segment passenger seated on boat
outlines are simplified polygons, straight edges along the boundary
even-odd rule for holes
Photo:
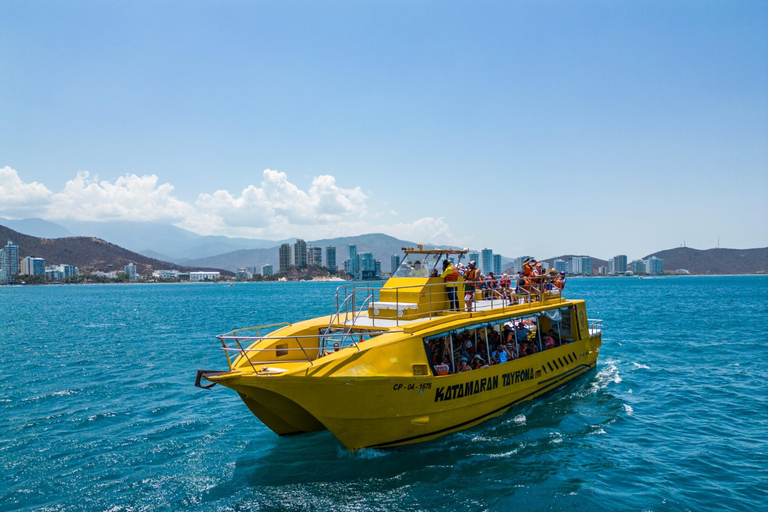
[[[518,322],[515,327],[515,337],[517,342],[519,343],[527,340],[529,332],[525,326],[523,322]]]
[[[333,345],[333,350],[334,352],[338,352],[340,349],[340,344],[337,342],[336,341]]]
[[[423,267],[421,261],[417,260],[414,263],[412,273],[411,271],[410,277],[428,277],[429,273],[427,269]]]
[[[484,358],[483,358],[478,354],[473,358],[472,365],[471,365],[473,370],[485,367],[487,367],[487,365]]]
[[[501,340],[499,333],[492,329],[488,329],[488,346],[492,347],[497,345]]]
[[[508,349],[506,345],[499,343],[496,350],[492,355],[496,360],[500,364],[505,363],[509,360],[514,359],[513,353]]]
[[[542,338],[543,344],[544,342],[545,349],[551,349],[555,347],[555,342],[553,338],[548,334],[544,334]]]
[[[472,367],[469,365],[468,358],[464,357],[462,357],[460,361],[460,363],[459,368],[457,372],[459,373],[466,372],[472,370]]]
[[[529,340],[527,340],[521,344],[521,357],[535,354],[537,351],[535,343]]]
[[[481,345],[478,350],[474,357],[476,358],[480,358],[484,361],[488,361],[488,357],[487,352],[485,346]]]
[[[562,340],[560,338],[554,330],[555,329],[551,329],[548,331],[548,335],[554,340],[556,346],[560,346],[562,344]]]

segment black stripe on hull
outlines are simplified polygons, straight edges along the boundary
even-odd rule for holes
[[[544,393],[553,390],[557,387],[566,383],[572,377],[579,373],[583,373],[590,369],[595,367],[596,363],[591,364],[582,364],[561,375],[556,376],[539,382],[539,384],[548,383],[543,387],[507,404],[475,418],[440,430],[384,443],[368,446],[365,448],[383,448],[427,437],[431,437],[458,429],[466,425],[477,422],[485,418],[498,413],[519,403],[527,400],[535,395]]]

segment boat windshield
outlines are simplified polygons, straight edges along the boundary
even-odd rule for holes
[[[428,277],[436,270],[438,274],[442,271],[442,262],[446,255],[445,253],[406,253],[405,257],[400,264],[400,265],[394,273],[392,277],[403,277],[424,278]]]

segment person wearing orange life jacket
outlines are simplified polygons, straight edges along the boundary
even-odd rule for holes
[[[561,291],[563,290],[565,285],[566,279],[566,272],[560,272],[560,277],[557,278],[555,282],[555,286]]]
[[[523,264],[522,266],[522,270],[525,276],[530,278],[533,274],[534,265],[537,263],[535,259],[526,259]]]
[[[465,295],[464,297],[465,307],[467,311],[472,311],[472,302],[474,301],[475,285],[476,282],[479,277],[479,271],[476,267],[476,263],[474,260],[469,262],[467,269],[464,274],[465,286],[464,284]]]
[[[459,273],[448,259],[443,260],[443,271],[440,276],[445,280],[445,284],[448,297],[449,306],[451,311],[459,311],[459,305],[457,295],[457,288]]]

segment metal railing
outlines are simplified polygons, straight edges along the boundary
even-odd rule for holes
[[[603,319],[588,319],[588,328],[590,335],[602,332],[603,324]]]
[[[445,297],[440,299],[440,302],[448,302],[447,291],[434,293],[434,287],[445,288],[446,284],[442,282],[436,283],[418,284],[383,288],[383,282],[359,282],[342,285],[337,288],[335,298],[335,310],[329,322],[329,329],[335,325],[353,327],[367,305],[374,308],[379,301],[382,290],[395,295],[395,309],[404,313],[413,303],[399,300],[401,293],[428,290],[428,306],[421,316],[431,318],[437,316],[456,312],[449,309],[439,308],[433,303],[433,297],[445,292]],[[463,296],[457,296],[459,304],[459,313],[484,311],[492,309],[503,309],[527,304],[530,309],[537,303],[554,300],[563,301],[562,292],[554,286],[549,290],[540,290],[519,292],[512,288],[491,288],[489,298],[473,299],[470,312],[466,310]],[[480,287],[478,282],[475,286],[475,291],[484,293],[489,290]],[[399,314],[393,319],[398,327],[402,320]],[[371,315],[371,324],[375,326],[377,316]]]
[[[248,362],[254,372],[260,373],[254,364],[258,365],[284,363],[302,363],[309,362],[311,366],[318,358],[346,348],[353,347],[360,351],[359,344],[374,336],[393,331],[335,332],[322,332],[315,334],[280,336],[261,335],[258,330],[283,325],[291,325],[285,323],[241,329],[217,336],[227,357],[229,369],[233,370],[241,365],[241,358]],[[266,352],[275,352],[275,359],[261,359],[253,360],[252,355]],[[295,346],[278,346],[278,341],[294,342]],[[281,357],[296,353],[300,357]],[[263,367],[261,372],[268,372],[267,368]],[[263,341],[266,346],[260,346]]]

